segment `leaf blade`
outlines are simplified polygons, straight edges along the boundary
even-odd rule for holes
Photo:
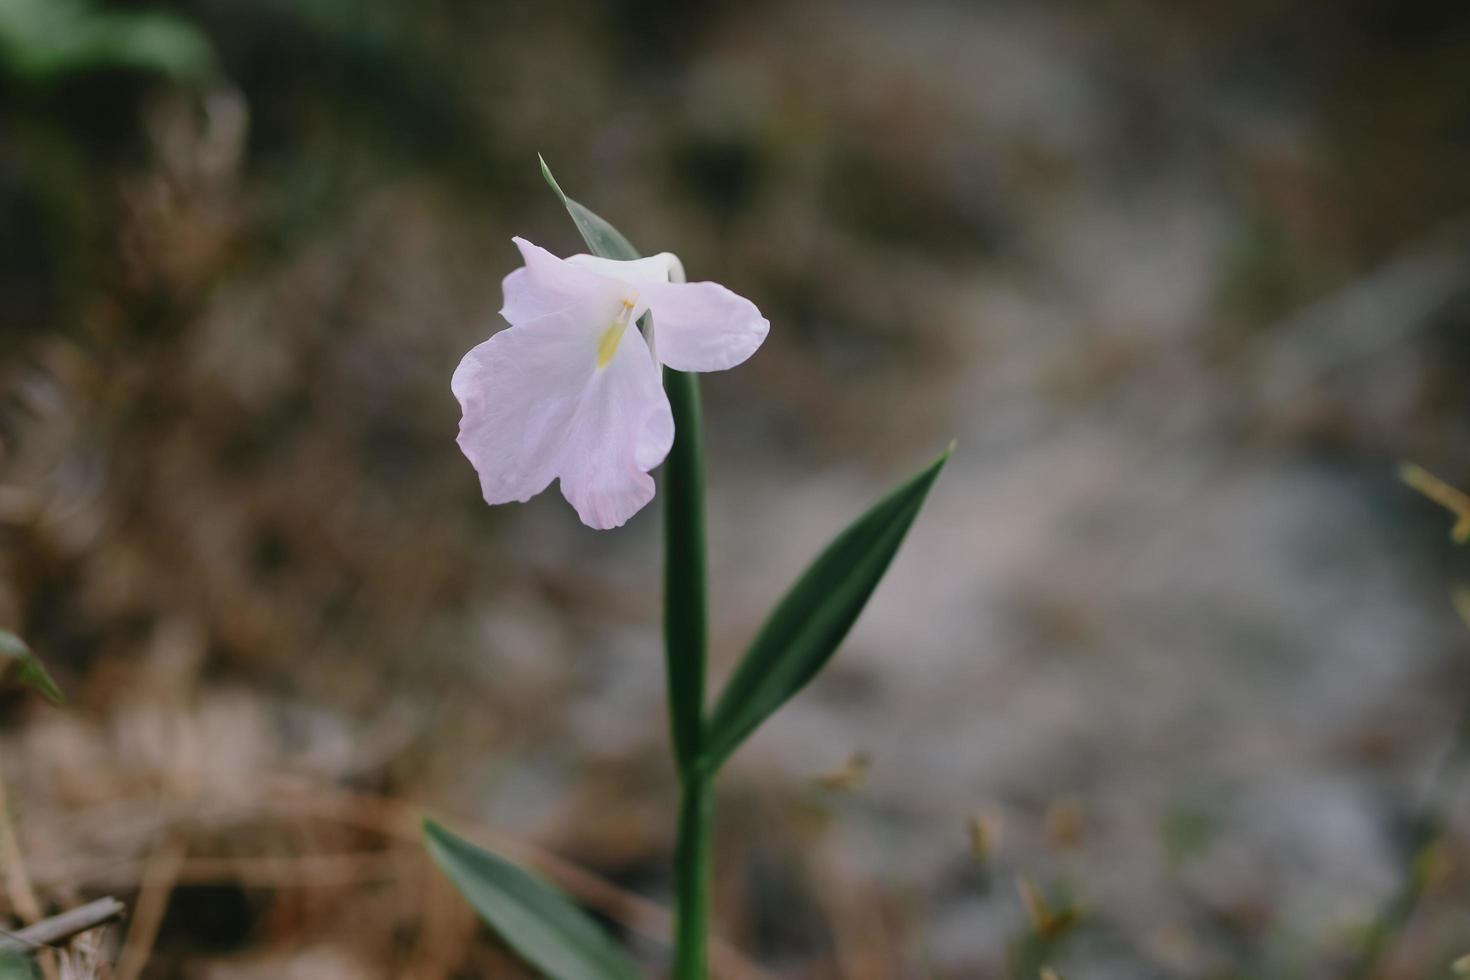
[[[485,922],[520,957],[553,980],[638,980],[639,974],[625,954],[598,925],[550,884],[505,859],[472,845],[433,821],[424,820],[423,831],[431,856]]]
[[[707,771],[716,771],[756,728],[808,684],[838,649],[887,569],[954,448],[952,443],[935,461],[888,494],[844,530],[819,555],[775,607],[728,682],[709,718],[701,764]]]
[[[592,253],[600,257],[625,261],[638,259],[640,255],[628,239],[610,223],[563,192],[543,158],[538,155],[543,177],[565,207]]]
[[[60,704],[63,699],[62,693],[41,662],[20,637],[6,630],[0,630],[0,679],[5,676],[13,666],[18,682],[34,687],[53,704]]]

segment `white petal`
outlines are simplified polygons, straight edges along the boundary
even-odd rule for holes
[[[467,353],[452,378],[452,388],[463,410],[458,443],[479,474],[484,499],[492,504],[526,500],[545,489],[558,474],[558,465],[581,399],[595,371],[595,349],[589,345],[587,328],[571,316],[555,314],[501,331]]]
[[[500,314],[511,324],[522,324],[587,302],[589,297],[602,297],[610,288],[606,277],[556,256],[546,250],[516,236],[513,241],[521,252],[526,265],[509,274],[503,281],[504,305]]]
[[[714,282],[652,284],[639,285],[640,300],[652,310],[657,353],[660,361],[676,370],[702,372],[722,370],[735,366],[750,357],[764,340],[769,330],[769,323],[750,301]]]
[[[667,283],[672,278],[683,281],[683,268],[681,262],[673,253],[665,252],[657,255],[634,260],[614,260],[586,254],[579,254],[568,257],[565,261],[598,274],[624,282],[641,284],[646,282]]]
[[[583,396],[559,461],[562,493],[589,527],[604,529],[620,526],[654,497],[654,482],[647,472],[663,461],[672,445],[674,431],[671,410],[662,386],[659,370],[637,328],[629,328],[608,366],[595,371]]]

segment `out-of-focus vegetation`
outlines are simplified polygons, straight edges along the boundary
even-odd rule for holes
[[[4,630],[0,630],[0,666],[0,680],[13,680],[37,689],[53,702],[61,702],[61,693],[39,660],[20,638]]]
[[[422,811],[444,811],[474,839],[533,864],[620,931],[652,974],[663,964],[669,826],[657,645],[656,516],[609,537],[580,531],[555,501],[489,510],[455,447],[451,368],[492,327],[515,233],[564,253],[579,247],[537,174],[536,153],[619,227],[758,301],[774,332],[748,370],[707,383],[716,667],[726,670],[772,599],[822,541],[937,438],[958,431],[964,451],[931,502],[936,527],[910,542],[934,574],[904,563],[818,686],[744,753],[722,784],[716,966],[725,976],[1033,977],[1044,961],[1068,977],[1396,977],[1441,975],[1465,949],[1467,829],[1454,806],[1428,835],[1421,817],[1460,774],[1438,765],[1470,689],[1463,627],[1443,594],[1464,559],[1443,540],[1443,515],[1392,479],[1402,457],[1465,487],[1470,9],[1380,2],[756,4],[0,0],[0,623],[32,643],[69,697],[61,709],[7,688],[0,711],[0,767],[29,885],[47,912],[110,891],[134,908],[113,949],[123,977],[515,976],[515,968],[428,864],[416,841]],[[817,778],[861,755],[863,779]],[[964,821],[984,811],[982,861]],[[3,913],[22,918],[9,866]]]
[[[212,65],[208,41],[189,21],[164,13],[101,9],[88,0],[8,0],[0,9],[0,63],[10,75],[38,84],[53,83],[70,76],[111,69],[127,69],[160,74],[181,81],[202,79]]]

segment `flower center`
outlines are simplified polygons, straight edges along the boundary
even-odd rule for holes
[[[637,301],[637,291],[623,298],[613,321],[604,331],[599,339],[597,365],[599,369],[606,367],[611,361],[616,353],[622,337],[628,326]]]

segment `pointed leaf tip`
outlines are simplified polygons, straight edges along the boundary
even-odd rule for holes
[[[6,630],[0,630],[0,679],[4,678],[13,667],[17,681],[33,687],[55,705],[63,701],[62,693],[41,662],[19,636]]]
[[[629,241],[612,224],[564,193],[542,156],[538,154],[543,177],[565,207],[592,254],[605,258],[628,261],[639,258],[640,254]]]
[[[430,855],[485,922],[518,956],[553,980],[638,980],[640,975],[626,955],[594,921],[546,881],[503,858],[469,843],[428,818],[421,825]]]
[[[542,154],[538,152],[537,156],[543,178],[564,205],[566,201],[566,197],[552,173]]]

